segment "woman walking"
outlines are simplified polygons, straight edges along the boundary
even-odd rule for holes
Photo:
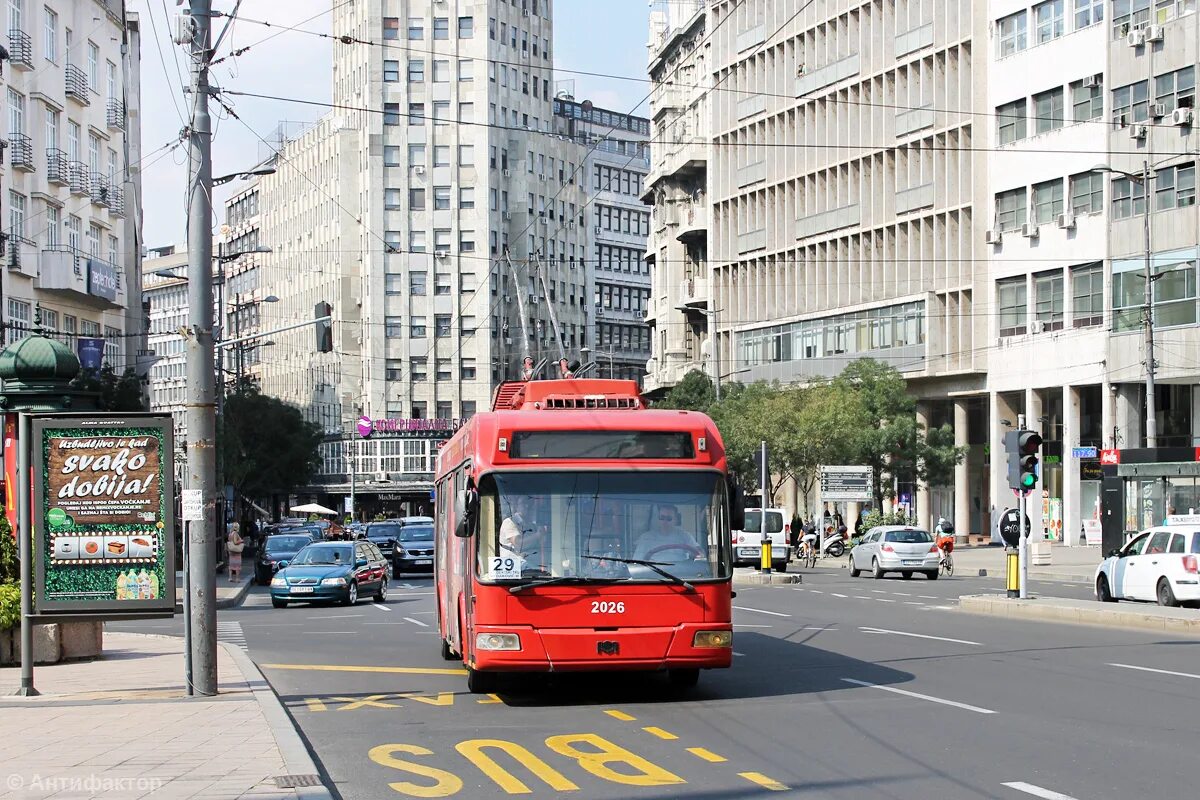
[[[240,525],[235,522],[231,526],[227,542],[227,563],[230,582],[237,582],[240,578],[240,574],[242,566],[242,554],[245,545],[239,531]]]

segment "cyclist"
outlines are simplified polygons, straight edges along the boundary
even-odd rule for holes
[[[813,562],[817,546],[817,537],[815,525],[810,521],[803,526],[803,531],[799,550],[801,559],[808,559]]]
[[[938,523],[935,529],[935,543],[941,554],[940,564],[948,574],[953,570],[953,564],[951,554],[954,547],[954,526],[943,517],[939,517]]]

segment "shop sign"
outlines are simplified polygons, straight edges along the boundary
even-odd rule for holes
[[[1098,448],[1094,447],[1077,447],[1072,449],[1072,458],[1079,459],[1090,459],[1098,457]]]
[[[1103,465],[1116,465],[1120,464],[1120,449],[1102,449],[1100,452],[1100,463]]]
[[[373,419],[367,416],[362,416],[357,420],[356,427],[360,437],[367,438],[376,433],[388,433],[431,438],[447,438],[460,428],[463,423],[463,419],[395,418],[385,418]]]
[[[32,421],[31,456],[35,478],[34,532],[37,580],[36,607],[39,614],[94,612],[172,612],[175,606],[173,424],[170,415],[61,415],[36,416]]]

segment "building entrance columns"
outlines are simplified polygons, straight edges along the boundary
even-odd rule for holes
[[[968,458],[964,455],[963,460],[954,467],[954,523],[957,541],[961,544],[965,544],[969,541],[970,527],[970,487]],[[954,401],[954,445],[959,448],[965,448],[969,445],[968,426],[968,400],[960,398]]]

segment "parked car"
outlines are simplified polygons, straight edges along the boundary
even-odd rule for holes
[[[733,531],[734,555],[735,565],[759,565],[761,560],[761,545],[764,522],[766,532],[772,540],[772,568],[777,571],[784,571],[791,555],[789,545],[790,529],[785,510],[781,508],[769,508],[765,510],[761,509],[745,509],[744,528],[740,531]]]
[[[290,529],[285,532],[268,535],[259,551],[255,564],[255,581],[261,585],[267,585],[276,572],[306,546],[320,540],[319,536],[310,531],[302,529]]]
[[[900,572],[905,579],[911,578],[914,572],[923,572],[930,581],[938,579],[940,555],[933,538],[928,531],[910,526],[879,526],[870,530],[858,545],[850,551],[849,564],[851,577],[858,577],[863,571],[870,570],[874,578],[878,579],[888,572]]]
[[[1121,599],[1130,600],[1156,601],[1165,607],[1200,601],[1200,532],[1191,527],[1164,527],[1150,529],[1138,535],[1118,550],[1111,551],[1096,569],[1095,584],[1096,598],[1102,602],[1114,602]]]
[[[388,588],[388,565],[379,549],[369,541],[351,542],[321,542],[308,545],[271,579],[272,606],[282,608],[295,601],[310,602],[340,602],[347,605],[355,605],[361,596],[370,596],[377,602],[386,601]]]

